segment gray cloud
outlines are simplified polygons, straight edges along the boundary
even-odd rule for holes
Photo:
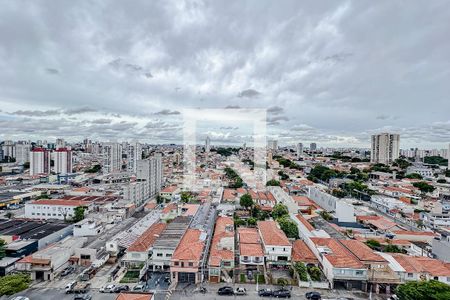
[[[245,90],[241,90],[243,91],[239,92],[237,96],[241,98],[255,98],[261,95],[262,94],[258,91],[253,89],[247,89]]]
[[[90,122],[93,124],[109,124],[113,121],[110,119],[103,118],[101,119],[96,119]]]
[[[52,68],[46,68],[46,72],[49,74],[56,75],[60,73],[59,70]]]
[[[82,114],[87,113],[96,112],[97,110],[93,108],[89,107],[82,107],[78,108],[68,109],[64,111],[65,114],[70,115]]]
[[[424,6],[413,2],[399,10],[397,2],[335,1],[328,0],[306,4],[289,0],[282,4],[267,0],[249,1],[247,9],[242,9],[242,4],[217,1],[203,2],[183,6],[170,2],[135,0],[131,8],[125,3],[114,1],[99,5],[85,1],[32,2],[10,1],[0,9],[0,106],[7,111],[0,135],[4,138],[17,138],[23,127],[24,139],[57,135],[57,129],[63,134],[74,137],[91,135],[100,138],[149,138],[173,140],[179,135],[147,129],[145,117],[162,110],[180,111],[184,108],[241,108],[234,104],[247,108],[284,108],[283,112],[269,112],[269,117],[282,116],[283,120],[270,118],[268,134],[280,137],[280,142],[318,139],[322,143],[331,145],[344,143],[368,147],[370,133],[383,129],[396,130],[402,134],[401,147],[441,147],[450,140],[450,134],[447,129],[450,88],[450,41],[448,37],[448,23],[450,12],[447,1],[433,1]],[[115,126],[122,120],[139,123],[130,130],[116,131]],[[58,109],[51,118],[68,117],[58,124],[44,118],[49,115],[41,112]],[[89,120],[112,118],[111,124],[92,124]],[[300,128],[292,130],[299,121],[315,129]],[[38,113],[10,114],[14,111],[38,111]],[[34,128],[17,122],[24,122],[24,116]],[[91,108],[77,113],[78,108]],[[41,131],[38,122],[43,122]]]
[[[180,113],[181,112],[174,110],[164,109],[160,111],[155,113],[157,115],[179,115]]]
[[[284,109],[282,107],[278,106],[272,106],[267,109],[267,112],[275,115],[280,114],[284,112]]]
[[[10,113],[13,115],[23,116],[36,117],[43,117],[59,115],[61,111],[57,110],[48,110],[44,111],[38,110],[20,110]]]

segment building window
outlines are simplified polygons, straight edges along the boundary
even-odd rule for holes
[[[161,253],[157,253],[157,257],[162,257],[164,255]]]
[[[172,257],[172,254],[170,253],[166,253],[166,257]]]
[[[174,262],[175,267],[176,266],[179,266],[179,262],[175,261],[177,262]]]
[[[189,266],[192,267],[193,266],[193,262],[189,262]]]
[[[412,278],[413,277],[413,273],[409,273],[407,274],[408,278]]]
[[[356,271],[356,275],[359,276],[363,275],[363,271]]]

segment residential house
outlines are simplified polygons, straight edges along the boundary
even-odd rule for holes
[[[276,221],[258,221],[257,224],[258,230],[262,241],[265,257],[265,262],[267,267],[269,268],[273,266],[286,266],[290,265],[292,252],[292,246],[285,234],[280,228]]]
[[[170,270],[172,282],[187,283],[197,284],[203,280],[202,276],[201,263],[204,248],[206,247],[205,243],[206,233],[198,229],[187,229],[187,230],[174,252],[171,261]]]
[[[234,268],[234,246],[235,242],[234,237],[235,236],[234,229],[234,223],[233,218],[221,216],[216,219],[215,227],[210,249],[208,266],[209,274],[209,282],[220,282],[220,279],[223,273],[224,279],[230,279],[231,272]]]
[[[251,228],[239,227],[238,230],[239,259],[239,264],[241,269],[248,271],[262,271],[264,268],[264,251],[262,245],[261,238],[257,229],[255,228]]]

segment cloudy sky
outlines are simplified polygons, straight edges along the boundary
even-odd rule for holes
[[[226,108],[224,117],[235,109],[256,108],[267,109],[267,133],[281,144],[317,142],[321,146],[368,146],[370,134],[384,130],[401,133],[402,147],[443,148],[450,140],[450,3],[446,1],[381,1],[180,1],[19,1],[1,1],[0,18],[0,139],[30,139],[63,137],[69,140],[83,139],[124,140],[140,139],[146,142],[180,142],[183,135],[183,108]],[[239,143],[251,139],[251,126],[237,122],[221,121],[220,114],[216,123],[199,126],[198,136],[211,135],[213,143],[230,142]]]

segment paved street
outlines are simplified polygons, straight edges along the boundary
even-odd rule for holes
[[[221,287],[226,285],[223,284],[209,284],[205,285],[207,290],[207,294],[202,294],[198,292],[194,292],[195,287],[193,285],[182,290],[177,289],[172,295],[171,300],[187,299],[210,300],[243,299],[241,300],[266,299],[272,299],[270,298],[265,298],[257,296],[256,286],[249,284],[239,284],[231,285],[235,288],[240,287],[245,287],[247,290],[247,295],[243,296],[221,296],[217,295],[217,290]],[[349,299],[360,300],[369,298],[369,294],[358,291],[334,290],[330,291],[326,290],[316,290],[322,294],[323,300],[330,299]],[[310,289],[294,287],[292,289],[292,299],[305,299],[305,293],[313,290]],[[382,300],[387,299],[387,296],[372,295],[372,300]],[[279,287],[264,285],[259,285],[259,288],[265,288],[278,289]]]

